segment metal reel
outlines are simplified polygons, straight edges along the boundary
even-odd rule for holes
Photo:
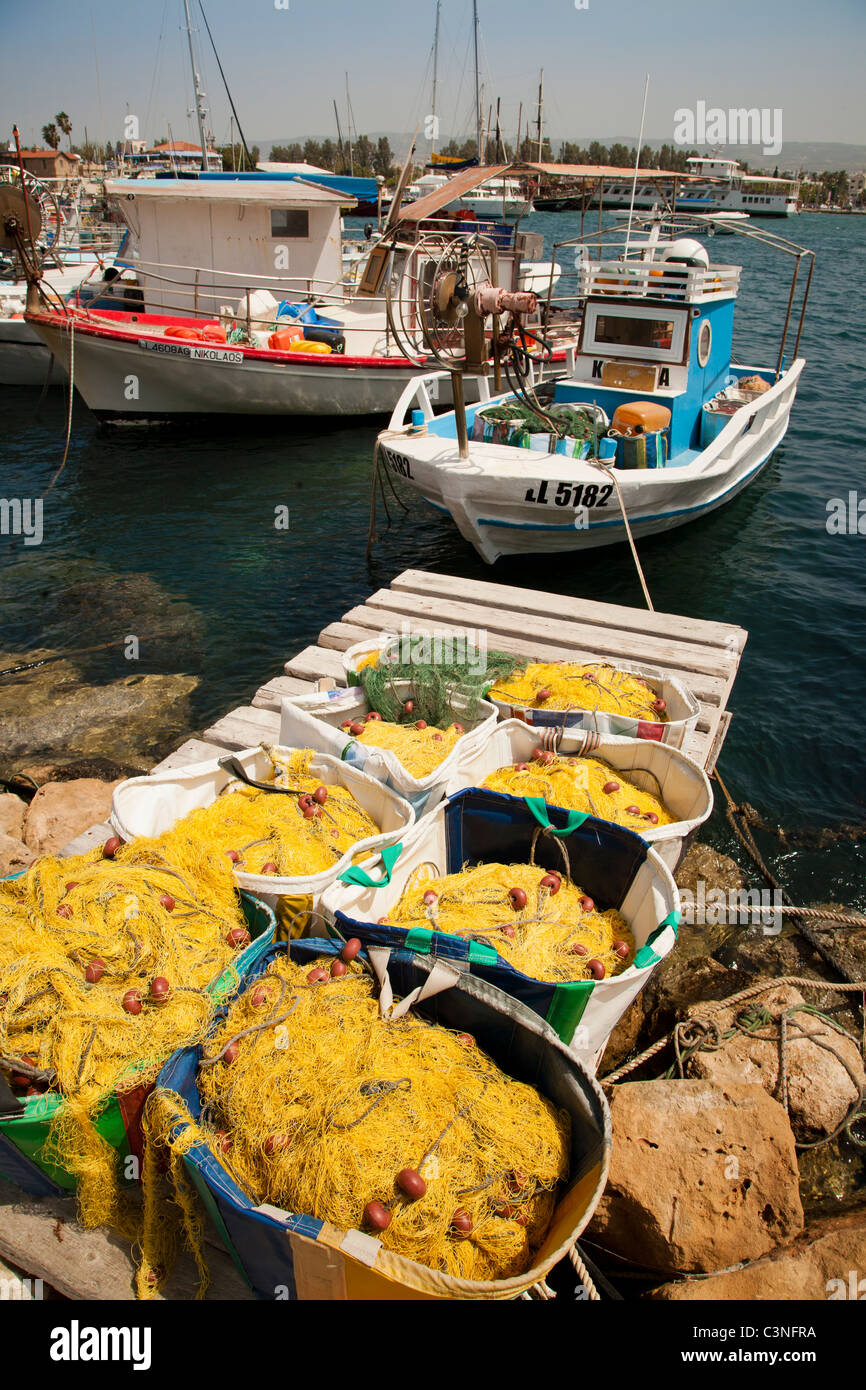
[[[42,227],[42,211],[38,201],[19,184],[0,179],[0,249],[8,251],[16,251],[23,240],[25,244],[29,243],[31,231],[34,242],[38,240]]]
[[[40,234],[44,234],[46,241],[56,242],[62,239],[61,234],[66,224],[66,220],[55,192],[50,186],[25,169],[23,176],[23,185],[30,206],[34,241],[39,239]],[[16,166],[7,165],[0,167],[0,191],[8,186],[20,190],[22,186],[21,173]],[[32,211],[34,204],[38,207],[39,215],[36,219]],[[40,226],[37,231],[37,220]]]

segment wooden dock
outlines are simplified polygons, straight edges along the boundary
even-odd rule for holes
[[[308,646],[285,663],[284,671],[259,688],[250,706],[236,707],[196,737],[190,738],[151,771],[166,771],[278,738],[282,697],[344,683],[341,652],[382,631],[447,632],[463,628],[486,634],[488,647],[547,660],[600,658],[658,666],[681,679],[700,699],[701,713],[692,754],[711,773],[732,720],[727,705],[748,633],[736,626],[409,569],[321,631],[316,645]],[[31,1199],[0,1180],[0,1261],[5,1261],[69,1297],[83,1299],[131,1298],[132,1261],[122,1241],[103,1231],[83,1232],[75,1225],[72,1199]],[[208,1255],[214,1277],[210,1297],[226,1300],[251,1297],[228,1255],[217,1247],[215,1235]],[[63,849],[63,855],[79,854],[114,833],[108,824],[92,826]],[[182,1261],[165,1297],[183,1299],[193,1296],[190,1264]]]

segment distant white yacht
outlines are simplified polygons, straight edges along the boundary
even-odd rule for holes
[[[707,182],[682,184],[677,188],[677,211],[716,212],[742,212],[754,217],[780,217],[794,215],[798,209],[799,184],[796,180],[744,173],[738,161],[705,157],[692,157],[687,160],[689,174],[699,177]],[[603,206],[610,208],[631,206],[633,177],[625,175],[621,181],[604,185]],[[642,184],[639,177],[633,205],[639,210],[650,210],[659,200],[659,187],[655,184]]]

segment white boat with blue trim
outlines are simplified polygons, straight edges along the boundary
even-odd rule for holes
[[[741,267],[711,264],[703,246],[691,234],[713,218],[653,220],[648,229],[610,229],[601,247],[581,242],[576,264],[583,309],[580,338],[562,377],[535,387],[512,375],[513,390],[485,398],[489,382],[482,378],[479,404],[436,416],[432,374],[418,376],[405,389],[378,444],[386,465],[433,506],[447,513],[487,563],[512,554],[568,551],[617,543],[665,531],[706,515],[733,498],[764,468],[786,432],[804,361],[798,354],[814,253],[763,230],[736,229],[791,255],[794,269],[779,353],[773,365],[747,366],[732,361],[732,334]],[[785,362],[789,339],[793,340],[792,360]]]

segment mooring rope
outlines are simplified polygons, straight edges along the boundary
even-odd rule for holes
[[[797,918],[798,914],[786,890],[764,861],[744,816],[742,807],[735,802],[717,768],[715,768],[712,775],[719,785],[726,800],[726,816],[738,839],[770,885],[780,893],[784,907]],[[845,963],[831,945],[822,941],[808,925],[803,914],[795,924],[801,934],[833,970],[849,983],[852,977]],[[808,915],[820,914],[819,910],[811,909]],[[742,827],[737,821],[738,814],[743,820]],[[855,926],[860,923],[848,923]]]

